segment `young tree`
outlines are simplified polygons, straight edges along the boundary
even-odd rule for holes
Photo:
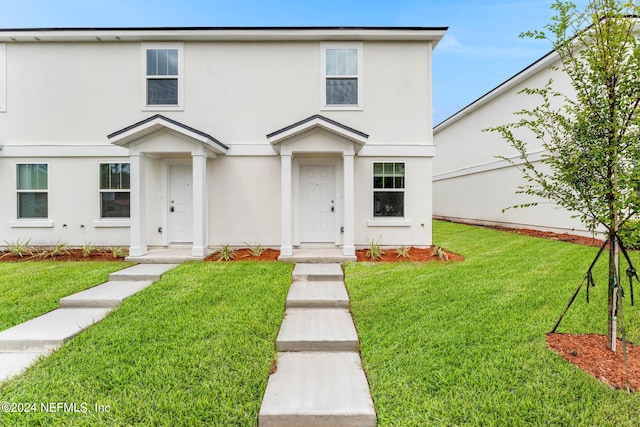
[[[584,10],[579,10],[570,2],[557,0],[551,7],[558,13],[543,30],[523,33],[524,37],[550,40],[562,63],[561,69],[570,77],[573,93],[564,94],[554,90],[552,80],[543,88],[522,90],[526,94],[540,96],[541,102],[536,108],[516,112],[519,118],[517,122],[489,129],[500,133],[518,152],[523,162],[522,170],[527,183],[519,188],[518,192],[551,200],[570,211],[591,229],[605,228],[609,241],[608,332],[608,346],[615,352],[617,303],[621,292],[620,284],[618,232],[626,221],[638,213],[640,202],[640,47],[637,38],[640,10],[639,1],[603,0],[591,0]],[[538,165],[529,159],[526,143],[522,137],[522,129],[532,131],[547,153]],[[519,206],[529,206],[536,203],[527,203]]]

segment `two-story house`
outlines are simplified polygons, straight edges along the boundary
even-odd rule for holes
[[[190,28],[8,29],[0,32],[0,241],[30,240],[32,245],[51,245],[60,240],[76,247],[89,242],[104,246],[128,245],[132,256],[143,256],[150,247],[190,245],[194,257],[203,257],[210,248],[226,244],[242,246],[245,241],[280,248],[283,255],[291,254],[293,248],[315,243],[342,248],[344,255],[353,255],[356,247],[378,237],[383,245],[431,245],[433,135],[431,75],[432,52],[447,28],[383,28],[323,27],[319,28]]]

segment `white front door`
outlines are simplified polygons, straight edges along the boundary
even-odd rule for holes
[[[169,217],[170,243],[193,242],[193,206],[192,169],[192,165],[169,165]]]
[[[335,241],[335,219],[336,215],[335,208],[335,165],[300,165],[300,241],[304,243],[322,243]]]

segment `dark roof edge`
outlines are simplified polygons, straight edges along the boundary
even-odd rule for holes
[[[146,119],[121,129],[106,136],[109,139],[124,133],[128,131],[157,119],[160,119],[194,133],[209,139],[218,145],[225,150],[229,149],[229,147],[222,143],[212,136],[206,133],[167,117],[160,114],[157,114]]]
[[[364,138],[368,138],[369,135],[333,120],[321,115],[316,114],[286,127],[266,135],[267,139],[271,138],[275,136],[300,126],[316,119],[320,119],[347,131],[354,133]]]
[[[5,32],[9,31],[16,32],[26,32],[33,31],[37,32],[52,31],[190,31],[188,30],[197,31],[210,30],[214,31],[237,30],[255,31],[274,30],[380,30],[433,31],[446,31],[449,27],[430,27],[392,26],[274,26],[252,27],[233,26],[213,27],[204,26],[182,27],[176,27],[52,27],[48,28],[44,27],[34,28],[0,28],[0,32]]]

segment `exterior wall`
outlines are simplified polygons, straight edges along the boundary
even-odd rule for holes
[[[567,76],[561,71],[549,69],[546,63],[538,69],[517,80],[515,85],[508,83],[497,89],[497,95],[489,94],[439,126],[434,129],[434,142],[436,146],[436,159],[433,179],[434,203],[433,210],[434,216],[465,222],[565,232],[569,231],[581,234],[588,234],[586,227],[577,220],[572,218],[570,213],[547,200],[538,200],[523,194],[515,194],[519,186],[526,183],[521,172],[515,167],[497,157],[517,158],[517,153],[497,132],[483,132],[484,129],[518,121],[519,117],[512,114],[523,109],[531,109],[539,103],[541,98],[519,93],[522,89],[543,87],[552,77],[555,89],[570,96],[571,86]],[[529,143],[529,152],[533,157],[542,155],[542,148],[538,140],[523,129],[520,136]],[[508,207],[538,201],[539,206],[501,211]]]
[[[362,41],[363,109],[355,111],[340,111],[322,108],[321,41],[253,42],[183,41],[184,108],[180,111],[143,108],[144,67],[142,42],[71,42],[67,41],[25,42],[4,42],[6,50],[7,109],[0,116],[0,199],[7,208],[0,211],[0,240],[31,239],[33,245],[52,245],[59,239],[75,247],[89,241],[99,245],[129,245],[128,222],[99,221],[99,162],[128,162],[128,150],[109,144],[106,136],[158,113],[209,134],[230,147],[227,154],[208,159],[208,245],[255,243],[278,247],[281,237],[280,156],[267,141],[266,135],[317,113],[368,134],[367,148],[380,149],[396,146],[431,146],[431,42]],[[391,150],[391,156],[355,156],[356,221],[355,244],[366,245],[366,239],[381,235],[383,244],[427,245],[431,244],[431,157],[414,157],[409,153],[403,158],[408,168],[405,208],[407,224],[397,228],[372,225],[372,160],[393,161],[403,152]],[[46,227],[25,228],[16,224],[15,163],[24,161],[49,163],[49,216]],[[166,179],[166,164],[181,156],[159,151],[165,139],[148,140],[159,152],[146,158],[144,235],[148,246],[162,246],[163,213],[167,208],[162,182]]]

